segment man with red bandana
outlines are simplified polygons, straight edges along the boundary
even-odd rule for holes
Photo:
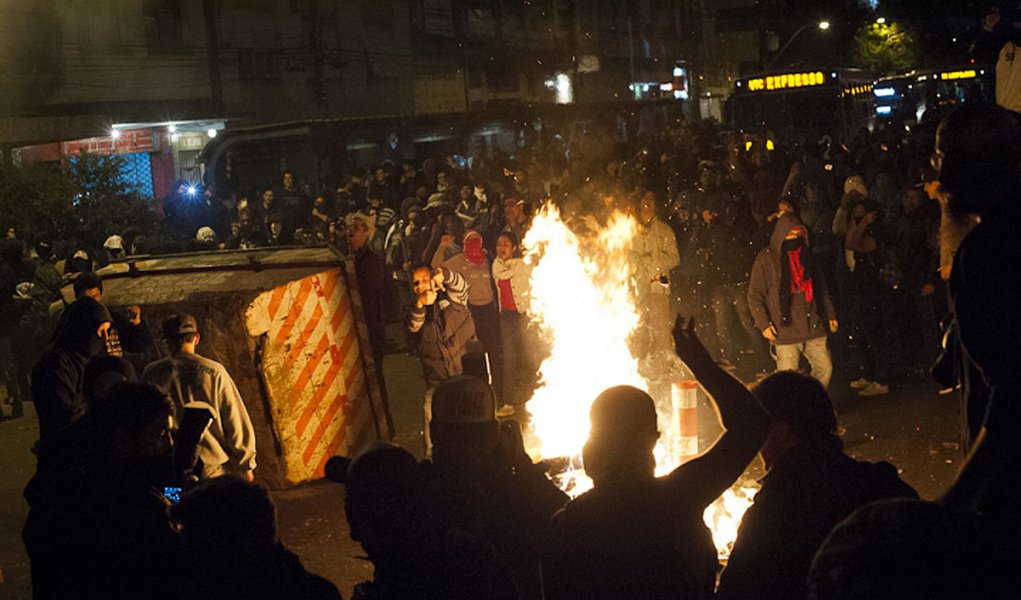
[[[772,344],[778,371],[797,370],[801,355],[806,357],[811,366],[812,375],[826,387],[832,375],[832,361],[826,338],[828,332],[836,332],[838,324],[835,312],[822,270],[813,264],[807,230],[793,213],[787,212],[779,217],[770,240],[770,245],[759,252],[752,269],[748,292],[749,309],[761,334]]]
[[[433,262],[433,268],[444,267],[461,275],[468,282],[468,306],[475,324],[476,332],[484,351],[489,354],[492,371],[494,389],[502,391],[502,375],[500,367],[501,345],[499,314],[495,301],[496,297],[491,264],[488,254],[483,245],[483,237],[477,230],[469,230],[464,233],[462,243],[463,251],[442,262],[438,261],[441,254],[438,250]]]

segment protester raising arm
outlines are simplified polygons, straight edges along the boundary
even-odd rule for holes
[[[750,390],[741,382],[717,365],[695,333],[693,318],[685,325],[679,315],[673,330],[676,352],[703,389],[714,401],[724,432],[712,447],[700,456],[675,470],[668,478],[685,487],[687,494],[696,494],[696,500],[706,507],[734,483],[758,452],[765,441],[770,429],[769,416]]]

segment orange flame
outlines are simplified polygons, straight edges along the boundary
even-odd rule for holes
[[[631,354],[629,340],[640,321],[631,282],[630,247],[638,225],[632,216],[616,212],[590,237],[581,238],[567,227],[553,203],[546,203],[535,217],[523,241],[526,261],[533,267],[531,275],[531,316],[549,346],[550,353],[539,368],[539,384],[527,406],[532,416],[526,439],[529,452],[535,459],[564,457],[570,460],[565,472],[556,477],[558,484],[573,497],[591,488],[592,483],[580,467],[580,454],[589,432],[589,410],[592,401],[608,387],[627,384],[648,391],[650,383],[640,375],[638,359]],[[754,490],[734,487],[707,509],[704,515],[722,557],[729,554],[741,516],[750,504]],[[665,475],[680,465],[680,457],[669,450],[677,428],[671,426],[669,413],[660,414],[660,431],[664,432],[656,449],[657,475]]]

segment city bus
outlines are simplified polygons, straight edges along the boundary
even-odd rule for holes
[[[984,100],[989,98],[990,87],[986,69],[971,65],[960,68],[918,70],[879,79],[875,82],[873,92],[876,99],[876,116],[898,124],[911,124],[920,122],[925,111],[932,109],[939,113],[949,107],[968,100]]]
[[[784,72],[773,72],[743,77],[737,80],[727,107],[734,125],[741,130],[758,133],[771,131],[780,139],[818,139],[826,134],[836,140],[847,142],[863,127],[871,129],[875,114],[874,108],[873,79],[867,72],[854,69],[819,68]]]

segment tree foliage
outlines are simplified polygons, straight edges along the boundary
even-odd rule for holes
[[[0,166],[0,227],[17,229],[19,238],[31,241],[70,242],[79,247],[97,249],[109,235],[122,232],[131,225],[149,231],[156,225],[156,216],[150,201],[125,182],[121,175],[124,160],[119,157],[84,153],[61,164],[43,163],[20,168]]]
[[[916,65],[916,45],[914,37],[906,28],[896,23],[871,23],[859,30],[855,37],[855,56],[858,66],[878,76],[885,75],[908,70]]]

